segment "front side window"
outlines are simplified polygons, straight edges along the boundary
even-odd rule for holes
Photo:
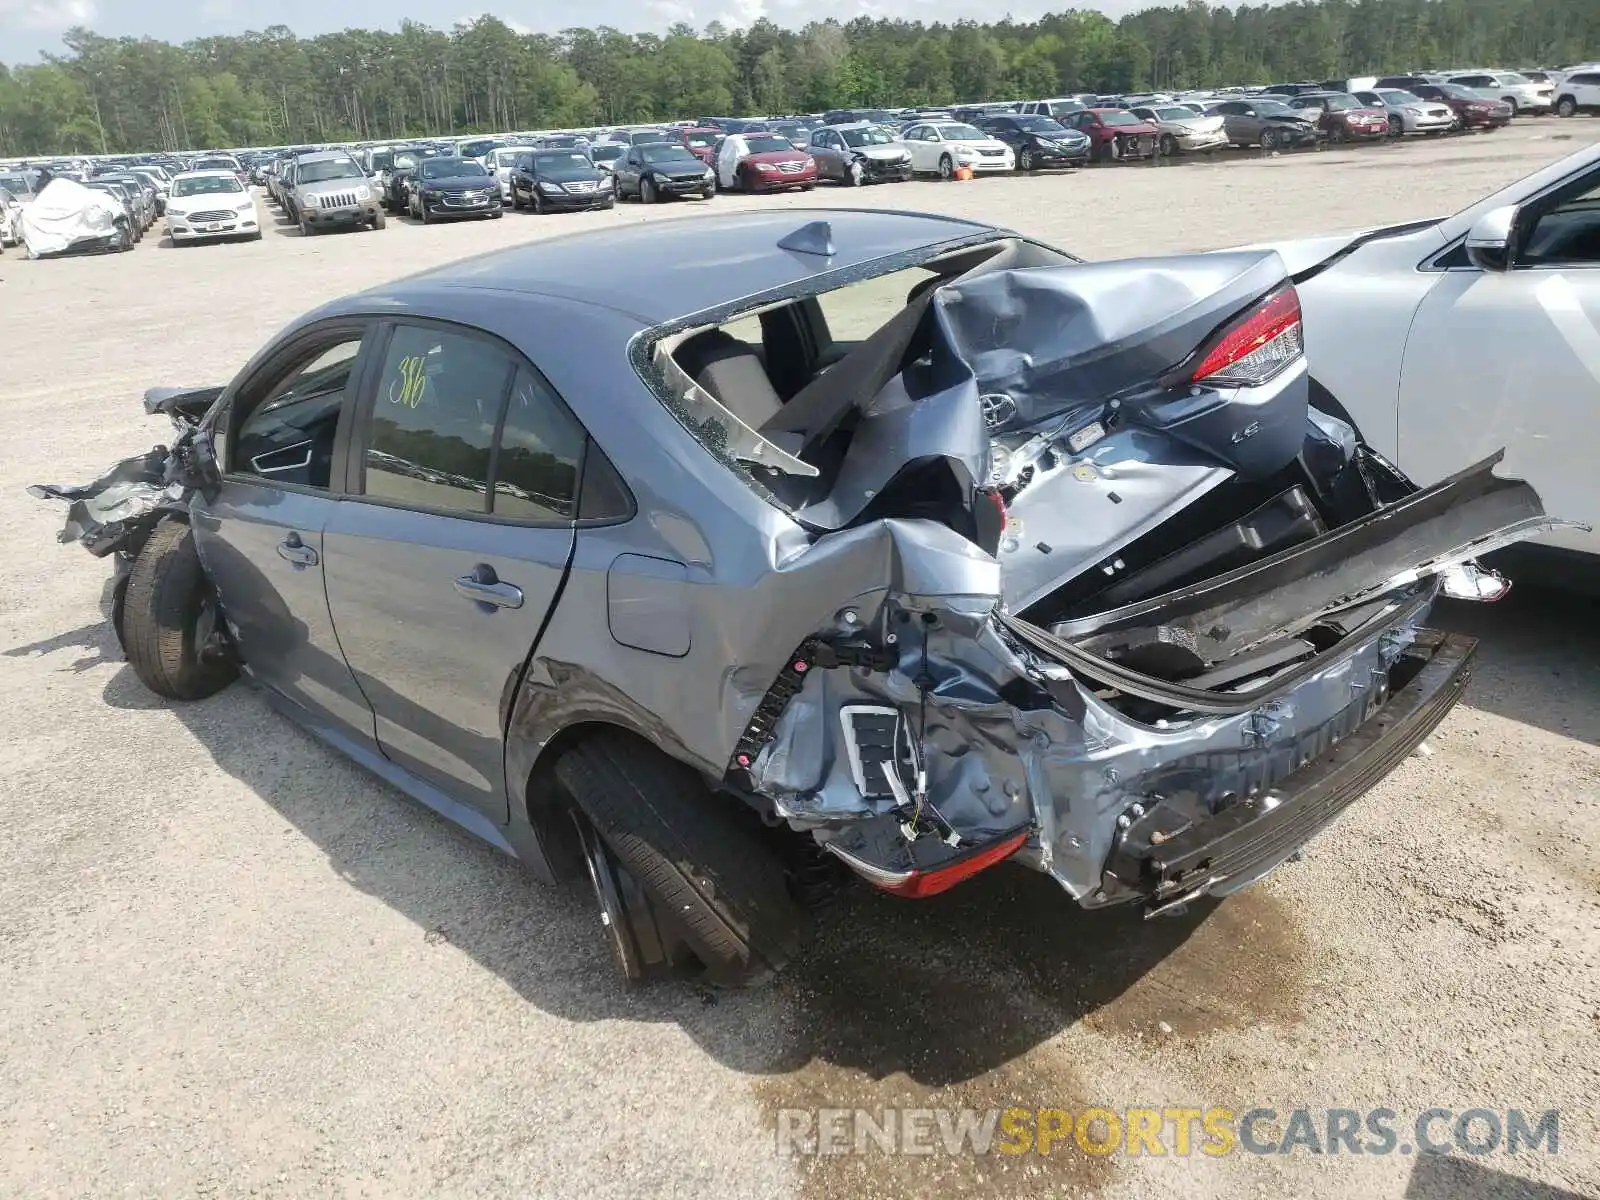
[[[513,365],[509,356],[479,339],[419,326],[399,325],[390,338],[378,380],[364,462],[365,495],[414,507],[477,514],[487,514],[491,447]]]
[[[1518,255],[1518,265],[1569,265],[1600,266],[1600,176],[1591,174],[1537,215]]]
[[[362,343],[361,333],[349,333],[330,343],[320,343],[271,385],[265,398],[245,415],[236,437],[229,467],[234,473],[258,476],[265,481],[322,489],[330,488],[335,438],[339,417]]]

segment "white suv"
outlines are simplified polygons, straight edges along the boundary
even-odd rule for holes
[[[1546,83],[1536,83],[1515,72],[1470,72],[1450,75],[1446,81],[1469,89],[1485,100],[1498,100],[1510,105],[1514,114],[1527,112],[1548,113],[1554,106],[1553,85]]]
[[[1580,112],[1600,113],[1600,69],[1574,71],[1562,81],[1557,90],[1556,111],[1560,117],[1571,117]]]

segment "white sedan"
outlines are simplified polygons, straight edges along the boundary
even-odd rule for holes
[[[1596,469],[1596,417],[1600,412],[1600,145],[1593,145],[1491,195],[1452,217],[1385,229],[1274,244],[1297,280],[1315,403],[1345,412],[1370,444],[1420,485],[1431,484],[1504,448],[1503,474],[1531,482],[1552,516],[1600,529],[1600,470]],[[1600,533],[1570,525],[1543,538],[1544,565],[1556,565],[1563,581],[1600,571]]]
[[[254,199],[233,172],[225,170],[182,172],[173,179],[166,209],[168,232],[174,246],[202,240],[243,238],[258,241],[262,235]]]
[[[1007,144],[992,137],[971,125],[954,121],[917,124],[907,127],[900,138],[910,151],[913,173],[936,174],[943,179],[953,179],[958,168],[967,167],[975,173],[1013,171],[1015,167],[1014,151]]]

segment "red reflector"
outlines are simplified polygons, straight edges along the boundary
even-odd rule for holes
[[[1301,321],[1301,308],[1296,290],[1291,284],[1269,295],[1244,317],[1226,331],[1196,369],[1190,380],[1197,383],[1221,373],[1228,367],[1246,357]]]
[[[942,893],[987,868],[1011,856],[1026,843],[1029,832],[1025,830],[984,848],[963,859],[929,872],[916,872],[898,882],[875,884],[883,890],[904,898],[920,899]]]

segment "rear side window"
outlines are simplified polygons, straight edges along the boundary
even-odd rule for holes
[[[578,482],[585,441],[584,431],[543,382],[525,369],[519,369],[511,392],[495,459],[492,511],[497,515],[532,521],[569,521],[577,515]]]
[[[482,340],[423,327],[402,325],[393,330],[378,382],[364,464],[365,495],[416,507],[479,514],[488,514],[491,449],[513,367],[510,357]]]

